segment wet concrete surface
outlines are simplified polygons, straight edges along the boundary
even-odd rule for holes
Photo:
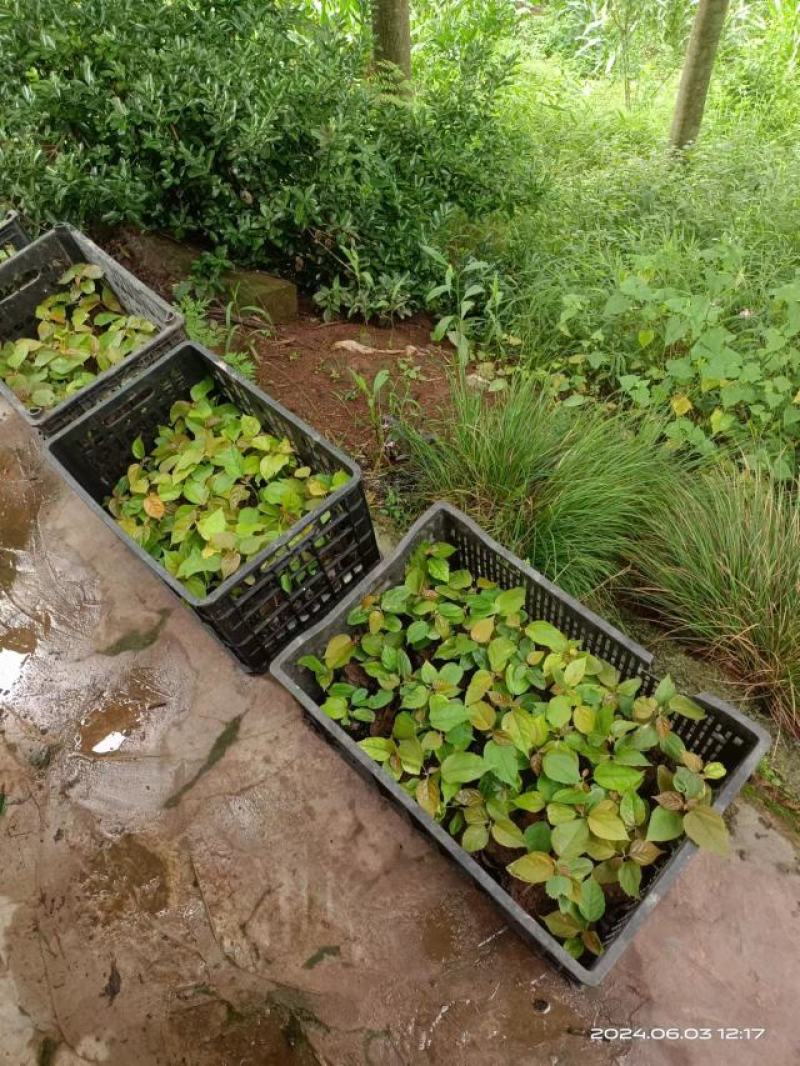
[[[305,725],[299,708],[271,679],[249,677],[45,465],[26,428],[2,409],[0,431],[0,783],[7,799],[0,830],[0,1065],[75,1066],[91,1062],[127,1066],[496,1066],[749,1064],[763,1059],[777,1066],[800,1062],[800,1045],[793,1020],[800,979],[800,871],[795,843],[751,806],[739,802],[734,811],[735,851],[729,860],[696,857],[601,990],[571,986],[505,927],[498,911]],[[590,1039],[591,1027],[713,1029],[712,1039]],[[764,1027],[759,1043],[719,1038],[719,1027]]]

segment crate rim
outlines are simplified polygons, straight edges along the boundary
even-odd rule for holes
[[[390,554],[374,567],[347,596],[342,599],[335,609],[351,604],[366,593],[383,574],[394,559],[406,551],[419,536],[427,525],[440,513],[446,513],[467,527],[471,533],[485,542],[491,549],[573,609],[579,612],[642,660],[648,669],[652,665],[653,655],[649,651],[591,610],[493,538],[465,513],[446,501],[440,501],[433,504],[417,519]],[[287,658],[293,647],[305,644],[328,622],[329,614],[293,641],[281,654],[279,659]]]
[[[153,289],[115,259],[116,266],[138,284],[145,287],[156,303],[160,305],[167,317],[165,324],[152,335],[150,340],[134,351],[121,362],[106,369],[80,390],[65,398],[53,407],[34,413],[22,403],[4,381],[0,380],[0,392],[22,418],[36,430],[45,431],[49,420],[54,419],[69,410],[70,406],[82,395],[85,389],[110,380],[125,364],[125,360],[134,358],[155,341],[176,332],[184,327],[184,316]],[[76,235],[109,257],[113,258],[80,230],[66,222],[59,222],[18,250],[17,254],[34,249],[52,235],[65,232],[74,239]],[[9,218],[4,221],[13,221]]]
[[[279,653],[270,665],[270,673],[302,706],[335,747],[343,748],[384,793],[395,799],[421,830],[426,831],[489,896],[502,913],[540,945],[561,968],[587,986],[598,986],[615,965],[655,906],[669,889],[698,848],[685,838],[668,859],[616,938],[592,967],[585,966],[571,956],[540,922],[517,904],[488,872],[374,762],[338,724],[322,712],[317,702],[305,693],[285,670],[285,664],[294,663],[301,650],[336,618],[341,618],[369,587],[379,583],[391,563],[407,549],[433,517],[444,511],[465,524],[508,561],[576,604],[575,600],[496,542],[465,514],[448,503],[441,502],[433,505],[417,520],[390,556],[384,559],[322,619]],[[722,813],[739,792],[770,743],[769,733],[735,708],[709,693],[701,693],[694,698],[721,717],[728,717],[755,736],[754,748],[728,777],[714,797],[713,807]],[[630,650],[641,647],[621,635]],[[597,619],[593,612],[578,604],[582,613]],[[652,662],[652,655],[643,648],[645,659]],[[600,619],[604,629],[618,632]]]
[[[346,496],[362,478],[361,469],[357,463],[315,429],[230,366],[219,356],[197,342],[186,340],[178,343],[158,360],[125,382],[115,394],[99,402],[77,419],[44,442],[46,453],[60,474],[78,494],[148,567],[154,568],[160,578],[184,601],[194,608],[203,608],[212,606],[251,573],[259,568],[271,555],[297,536],[318,517],[320,511],[331,506]],[[348,481],[322,500],[317,508],[303,516],[288,530],[240,567],[204,598],[196,597],[174,576],[122,530],[111,514],[91,497],[76,478],[65,468],[53,451],[56,445],[103,409],[188,348],[246,390],[257,393],[273,409],[302,432],[327,449],[350,474]]]

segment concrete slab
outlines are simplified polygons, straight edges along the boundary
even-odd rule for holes
[[[0,1065],[113,1063],[117,1066],[331,1066],[608,1064],[739,1066],[763,1059],[776,1066],[800,1062],[800,1045],[793,1019],[800,978],[800,867],[795,843],[747,803],[734,807],[735,852],[727,862],[698,856],[650,920],[606,986],[588,991],[569,985],[506,929],[498,912],[304,724],[300,710],[273,681],[245,676],[205,631],[49,471],[28,432],[5,409],[0,414],[0,778],[7,800],[0,836]],[[635,1029],[649,1038],[591,1040],[593,1026]],[[718,1028],[764,1027],[760,1041],[721,1038]],[[662,1039],[658,1028],[688,1030],[681,1040]]]

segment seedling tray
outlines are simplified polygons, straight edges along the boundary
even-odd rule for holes
[[[18,251],[25,247],[30,243],[30,239],[19,221],[18,213],[11,210],[0,224],[0,250],[5,249],[9,245]]]
[[[71,226],[61,224],[29,244],[21,230],[23,245],[13,257],[0,264],[0,342],[36,335],[35,308],[49,295],[58,290],[58,279],[72,264],[84,262],[97,264],[103,268],[105,279],[127,313],[145,317],[158,328],[148,343],[99,375],[89,385],[50,409],[34,411],[28,409],[5,383],[0,380],[0,392],[26,422],[47,437],[52,436],[114,392],[123,383],[160,358],[183,337],[183,318],[167,303],[85,236]]]
[[[411,529],[395,551],[342,600],[330,615],[286,648],[272,665],[272,674],[297,698],[320,733],[335,746],[354,768],[376,785],[492,898],[511,927],[574,978],[587,985],[598,985],[618,960],[644,921],[697,849],[686,839],[642,888],[642,897],[597,926],[606,952],[587,965],[574,959],[551,934],[508,895],[487,871],[374,762],[340,726],[319,708],[320,692],[312,672],[296,665],[299,657],[310,654],[322,657],[330,636],[347,630],[346,615],[365,595],[402,582],[408,557],[421,540],[446,541],[457,548],[450,565],[496,582],[502,587],[524,586],[527,590],[526,609],[533,618],[547,620],[572,638],[581,640],[584,648],[613,664],[625,679],[641,675],[643,694],[652,694],[659,681],[650,673],[651,655],[494,541],[464,514],[442,502],[431,507]],[[767,734],[732,707],[705,693],[695,698],[708,714],[701,722],[676,717],[672,724],[686,744],[706,761],[720,760],[729,771],[716,795],[714,807],[722,812],[746,782],[768,744]]]
[[[359,466],[311,428],[234,371],[210,351],[186,341],[47,443],[47,450],[56,467],[85,502],[133,550],[140,560],[195,612],[251,673],[264,673],[279,650],[331,608],[380,559],[366,502]],[[326,473],[344,469],[351,479],[322,500],[318,509],[300,519],[289,531],[251,559],[203,599],[197,598],[122,531],[102,504],[133,459],[130,445],[140,434],[149,451],[158,426],[166,423],[173,402],[187,398],[192,387],[209,376],[214,379],[217,394],[259,419],[265,431],[290,440],[305,463]],[[291,591],[284,591],[283,576],[290,578]]]

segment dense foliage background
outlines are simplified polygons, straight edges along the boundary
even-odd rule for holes
[[[130,221],[225,246],[233,258],[281,270],[314,289],[341,273],[347,285],[362,289],[360,310],[402,312],[421,301],[432,268],[421,249],[459,213],[472,218],[491,212],[509,213],[535,198],[531,159],[523,159],[513,132],[500,121],[500,102],[516,66],[506,39],[513,12],[504,4],[481,5],[481,14],[454,19],[465,30],[455,42],[452,23],[442,32],[441,13],[430,22],[417,58],[423,73],[413,98],[402,94],[389,76],[371,77],[364,36],[352,33],[352,19],[319,17],[299,6],[255,0],[84,0],[12,0],[0,15],[0,144],[2,148],[2,195],[41,222],[65,217],[79,223]]]

